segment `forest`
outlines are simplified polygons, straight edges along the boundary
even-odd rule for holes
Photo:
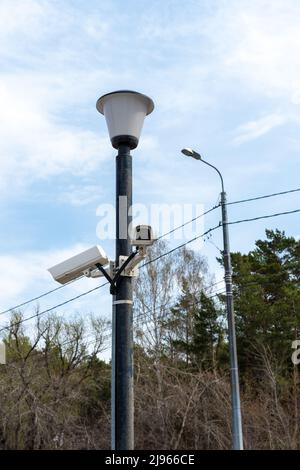
[[[147,265],[136,279],[134,289],[134,346],[135,449],[231,449],[231,411],[227,327],[225,307],[224,284],[216,281],[210,272],[204,257],[197,252],[184,248]],[[111,326],[101,310],[87,317],[74,314],[62,317],[59,312],[38,316],[28,327],[22,321],[26,314],[20,310],[11,312],[6,329],[2,331],[2,339],[6,345],[7,363],[0,366],[0,449],[110,449],[110,404],[111,364],[103,360],[103,353],[110,345]],[[265,240],[257,240],[249,253],[232,252],[235,313],[240,380],[244,443],[245,449],[300,449],[299,411],[299,366],[292,361],[292,343],[300,338],[300,241],[277,230],[266,230]],[[169,250],[165,242],[159,241],[151,248],[150,259],[154,259]],[[218,260],[222,264],[222,253]]]

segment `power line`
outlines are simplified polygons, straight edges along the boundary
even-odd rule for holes
[[[149,318],[151,319],[145,322],[142,322],[142,324],[145,324],[153,322],[154,320],[155,319],[151,318],[151,313],[158,312],[162,304],[155,309],[148,309],[150,310],[149,314],[148,312],[144,312],[140,314],[136,315],[135,320],[138,320],[144,317]],[[220,292],[214,292],[216,293],[210,295],[206,295],[206,298],[210,299],[215,297],[224,293],[226,293],[226,289],[225,291],[223,287],[216,290],[220,290]],[[196,305],[201,302],[201,299],[197,299],[199,300],[194,300],[188,303],[187,306],[194,305]],[[169,309],[176,307],[176,304],[172,306],[169,306]],[[159,318],[158,321],[160,320]]]
[[[84,277],[85,276],[80,276],[79,278],[70,281],[65,284],[55,288],[51,290],[41,294],[35,297],[17,305],[9,308],[1,312],[0,311],[0,315],[2,315],[26,305],[35,301],[63,288],[72,283]],[[219,205],[215,205],[208,210],[203,213],[202,213],[190,220],[177,227],[176,227],[170,231],[158,237],[158,239],[165,237],[170,234],[195,220],[200,218],[213,211],[217,208],[219,207]]]
[[[112,330],[109,328],[105,328],[102,333],[103,333],[103,336],[99,338],[94,339],[82,345],[84,346],[95,345],[99,342],[102,342],[104,346],[106,341],[110,339],[111,338],[111,334],[104,334]],[[79,341],[83,341],[94,336],[96,336],[92,333],[82,337],[64,341],[60,344],[57,344],[53,343],[53,347],[59,346],[59,347],[75,343]],[[23,361],[21,360],[23,359],[19,359],[5,364],[10,366],[18,364]],[[138,326],[137,320],[140,318],[140,314],[133,317],[134,322],[134,326]],[[102,353],[107,350],[111,346],[107,346],[103,348],[102,347],[100,352]],[[149,323],[149,321],[147,322],[143,322],[143,324]],[[41,337],[39,341],[38,342],[44,338]]]
[[[193,242],[200,238],[201,238],[221,227],[222,225],[220,222],[218,225],[209,229],[203,233],[172,249],[160,255],[155,258],[150,260],[138,268],[141,269],[146,266],[156,261]],[[108,282],[103,284],[72,298],[44,311],[31,316],[16,323],[16,325],[24,322],[49,312],[55,309],[67,304],[100,288],[108,284]],[[300,208],[295,210],[277,213],[268,215],[260,216],[253,218],[239,220],[231,222],[228,222],[228,225],[237,224],[247,222],[279,216],[284,215],[296,213],[300,212]],[[4,330],[10,327],[5,327],[1,329],[0,328],[0,332]],[[9,309],[8,311],[13,310]]]
[[[0,333],[5,330],[9,329],[13,326],[18,326],[18,325],[30,320],[41,316],[55,309],[63,306],[71,302],[89,294],[103,287],[109,283],[107,282],[103,284],[101,284],[101,285],[89,290],[82,293],[78,295],[63,302],[43,311],[30,316],[13,323],[12,325],[4,327],[0,329]]]
[[[162,254],[153,259],[151,259],[147,262],[143,264],[140,268],[141,269],[146,266],[152,263],[152,262],[156,262],[158,260],[187,245],[197,240],[198,239],[203,237],[215,230],[221,227],[221,224],[218,225],[209,229],[200,235],[197,236],[191,239],[186,242],[181,244],[165,253]]]
[[[13,325],[7,326],[0,329],[0,333],[5,330],[9,329],[13,326],[16,326],[30,320],[41,316],[69,303],[91,293],[96,290],[108,284],[110,284],[106,282],[92,289],[82,293],[61,303],[43,311],[30,316],[17,322],[13,323]],[[202,234],[190,240],[185,243],[174,248],[152,260],[151,260],[139,267],[140,269],[151,263],[156,261],[161,258],[173,252],[178,249],[179,249],[195,240],[205,236],[208,233],[220,227],[216,226],[208,230]]]
[[[35,297],[8,309],[4,310],[5,311],[0,312],[0,315],[2,315],[9,312],[13,310],[15,310],[41,298],[59,290],[76,281],[84,277],[85,276],[80,276],[79,278],[72,280],[71,280],[63,285],[57,287],[53,289],[39,295]]]
[[[221,222],[220,224],[216,226],[209,229],[202,234],[197,236],[178,246],[170,250],[143,264],[139,269],[141,269],[146,266],[166,256],[196,240],[203,237],[222,226]],[[13,325],[17,325],[29,320],[40,316],[62,306],[67,304],[100,288],[108,284],[108,282],[103,284],[72,298],[44,311],[31,316],[16,323]],[[246,219],[230,222],[227,224],[237,224],[247,222],[279,216],[289,214],[300,212],[300,208],[292,211],[283,212]],[[0,331],[1,332],[4,330],[11,328],[9,327],[3,327]]]
[[[236,284],[234,280],[234,284],[233,288],[235,294],[235,289],[238,291],[243,290],[249,287],[259,286],[264,289],[267,286],[274,285],[276,281],[269,281],[267,282],[261,279],[262,280],[251,281],[247,282],[242,285]],[[164,309],[168,310],[173,308],[177,306],[176,302],[175,305],[170,305],[166,306],[162,304],[158,306],[154,309],[148,308],[149,312],[144,312],[135,316],[137,321],[140,318],[146,317],[150,318],[152,313],[160,311],[161,307],[167,307]],[[226,293],[225,287],[220,287],[212,294],[207,295],[203,288],[198,294],[200,295],[204,293],[206,297],[210,299]],[[186,306],[198,305],[201,301],[201,299],[196,300],[194,299],[186,304]],[[155,321],[152,319],[144,323],[149,323]],[[225,281],[219,281],[220,283]]]
[[[204,285],[200,290],[198,293],[198,294],[204,292],[206,296],[206,297],[210,298],[210,296],[214,297],[214,296],[219,293],[217,291],[219,290],[223,290],[224,288],[225,287],[220,287],[216,289],[215,293],[212,294],[207,292],[208,290],[209,289],[219,284],[224,284],[224,279],[214,283],[207,286]],[[171,308],[175,305],[169,305],[169,302],[165,302],[167,303],[162,304],[157,307],[156,307],[155,311],[159,310],[162,308],[166,309]],[[149,307],[146,307],[150,312],[154,310]],[[147,315],[146,311],[145,313],[141,314],[143,315]],[[137,315],[137,319],[140,316],[140,315]]]
[[[0,315],[10,312],[42,298],[65,287],[73,282],[78,280],[84,276],[82,276],[76,280],[72,280],[65,284],[48,291],[28,300],[17,305],[0,312]],[[300,191],[300,188],[279,192],[251,198],[229,202],[226,204],[229,205],[238,204],[253,201],[272,197],[276,196],[283,195]],[[215,205],[206,211],[176,227],[168,232],[158,237],[158,240],[167,236],[185,226],[204,216],[220,207],[220,203]],[[257,220],[257,219],[248,219],[244,221]],[[232,224],[241,222],[229,222]]]
[[[294,189],[280,192],[268,194],[266,195],[240,200],[229,202],[227,202],[227,206],[228,205],[238,204],[243,203],[258,200],[272,197],[276,196],[283,195],[300,191],[300,188],[296,188],[298,189]]]
[[[227,205],[231,205],[249,202],[252,201],[283,195],[300,191],[300,187],[296,189],[288,190],[280,192],[268,194],[266,195],[240,200],[229,202],[227,202]],[[215,210],[222,204],[218,203],[206,211],[176,227],[170,231],[158,237],[158,239],[164,238],[166,236],[187,225]]]
[[[220,204],[217,204],[206,211],[191,219],[178,226],[166,233],[158,237],[157,240],[158,240],[165,237],[178,230],[186,225],[191,223],[200,218],[215,210],[219,207],[220,207]]]
[[[228,224],[226,225],[231,225],[236,224],[253,221],[275,217],[283,215],[291,214],[300,212],[300,209],[295,209],[295,210],[277,213],[268,215],[260,216],[252,218],[239,220],[226,223]]]
[[[2,328],[0,331],[11,328],[11,326],[17,325],[32,318],[43,314],[65,304],[90,293],[108,284],[109,283],[105,283],[101,285],[65,302],[45,311],[15,323],[7,327]],[[134,326],[144,325],[150,323],[154,321],[150,316],[152,311],[154,310],[150,309],[150,313],[144,312],[134,316]],[[273,285],[274,281],[267,282],[261,281],[250,281],[242,285],[238,285],[236,289],[243,289],[248,287],[252,287],[256,285],[263,287],[266,285]],[[217,289],[218,292],[208,295],[204,291],[206,297],[210,299],[226,293],[223,287]],[[105,341],[111,337],[107,334],[102,337],[85,344],[85,346],[91,344],[95,344],[101,340]],[[77,339],[69,340],[62,342],[60,346],[74,343],[79,340]],[[201,302],[201,299],[191,301],[188,305],[196,305]],[[204,288],[207,289],[224,281],[222,280],[208,286]],[[84,340],[94,335],[92,333],[79,339]],[[140,318],[149,318],[149,320],[139,323]],[[103,333],[110,331],[110,327],[103,329]],[[163,305],[159,305],[154,311],[156,312]],[[109,348],[107,347],[103,349],[102,348],[101,352]],[[17,363],[21,361],[13,361]],[[170,306],[171,309],[175,306]],[[13,363],[9,363],[10,365]]]

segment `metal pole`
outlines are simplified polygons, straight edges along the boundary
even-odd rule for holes
[[[134,434],[133,421],[134,417],[133,406],[133,324],[132,301],[132,282],[130,277],[120,276],[116,291],[114,303],[115,309],[115,450],[132,450],[134,447]],[[119,255],[129,256],[132,250],[128,234],[128,226],[132,219],[128,214],[128,209],[132,204],[132,158],[130,154],[130,146],[125,144],[120,144],[116,161],[116,267],[119,263]]]
[[[233,439],[233,450],[243,450],[243,440],[241,414],[240,401],[239,380],[237,354],[235,327],[232,284],[232,271],[230,249],[229,243],[228,220],[227,216],[226,195],[224,188],[221,193],[222,221],[223,233],[224,249],[223,254],[225,274],[226,295],[228,326],[230,357],[230,371],[231,389],[232,411]]]
[[[111,365],[111,450],[115,450],[115,303],[116,297],[114,294],[112,297],[112,342]]]

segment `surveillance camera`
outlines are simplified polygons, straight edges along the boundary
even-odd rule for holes
[[[64,284],[81,276],[91,268],[94,268],[97,263],[101,264],[102,266],[107,265],[109,261],[103,249],[99,246],[95,246],[58,264],[52,267],[48,270],[54,279],[59,283]]]
[[[139,225],[134,228],[133,239],[131,240],[131,244],[138,247],[151,246],[156,240],[155,236],[154,235],[152,227],[148,225]]]

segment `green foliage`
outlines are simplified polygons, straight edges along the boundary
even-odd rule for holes
[[[207,369],[215,367],[217,346],[221,333],[221,329],[218,318],[219,314],[213,300],[208,297],[203,291],[196,293],[191,292],[189,284],[184,280],[182,288],[182,293],[176,305],[171,309],[167,323],[170,333],[170,347],[173,355],[176,354],[179,359],[185,360],[186,364],[201,369]]]
[[[229,448],[231,444],[230,427],[230,402],[229,357],[224,295],[210,297],[204,286],[210,284],[206,264],[199,254],[186,250],[161,259],[161,263],[150,264],[137,281],[135,303],[136,312],[134,358],[136,448]],[[108,324],[100,318],[93,318],[89,327],[80,319],[67,321],[52,314],[24,330],[21,312],[14,312],[4,337],[8,364],[0,369],[0,447],[4,449],[27,449],[108,448],[110,437],[111,366],[100,359]],[[300,242],[282,232],[266,230],[266,240],[258,240],[253,250],[246,254],[232,252],[234,300],[241,385],[241,394],[246,448],[300,448],[299,418],[300,414],[298,369],[291,362],[291,341],[299,339],[300,309]],[[157,244],[153,256],[166,252],[166,244]]]
[[[267,240],[258,240],[255,244],[255,249],[246,255],[239,253],[232,254],[235,309],[238,344],[239,360],[242,371],[251,369],[254,374],[257,367],[257,350],[262,347],[269,348],[276,359],[281,365],[282,374],[286,374],[291,368],[290,354],[292,341],[298,337],[300,320],[300,242],[291,237],[285,237],[285,232],[266,230]]]

